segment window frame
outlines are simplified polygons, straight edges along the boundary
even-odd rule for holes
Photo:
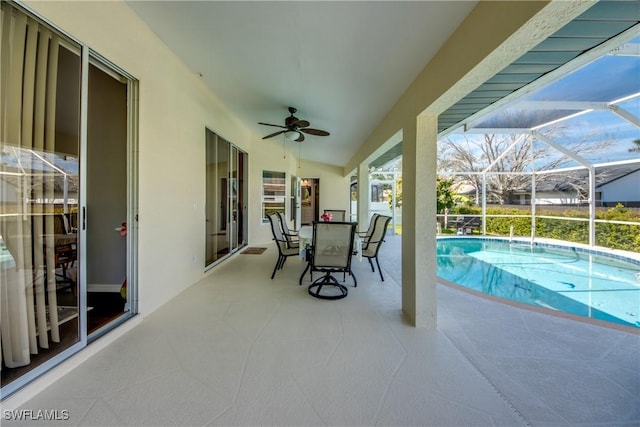
[[[261,195],[261,223],[269,223],[267,215],[272,212],[281,212],[284,214],[286,211],[287,185],[287,176],[286,172],[267,170],[262,170]]]

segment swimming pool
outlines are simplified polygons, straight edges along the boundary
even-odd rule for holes
[[[585,249],[535,243],[515,242],[502,239],[448,237],[437,239],[437,276],[458,285],[480,292],[509,300],[633,327],[640,328],[640,270],[640,261]]]

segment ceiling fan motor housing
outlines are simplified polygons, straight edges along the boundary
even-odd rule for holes
[[[293,127],[293,126],[298,120],[298,118],[297,118],[292,115],[285,119],[285,126],[289,127]]]

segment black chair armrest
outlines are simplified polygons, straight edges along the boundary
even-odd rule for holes
[[[385,241],[384,238],[383,239],[376,241],[371,240],[367,241],[363,241],[361,246],[363,251],[367,249],[370,243],[371,244],[375,244],[380,243]]]
[[[382,239],[381,240],[375,241],[372,240],[363,242],[362,245],[365,246],[369,244],[373,244],[383,242],[386,240]]]
[[[274,237],[273,241],[274,240],[277,242],[281,242],[285,244],[297,243],[300,241],[296,239],[276,239]]]

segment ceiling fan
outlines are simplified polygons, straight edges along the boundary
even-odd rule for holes
[[[330,135],[329,132],[317,129],[309,128],[310,122],[305,120],[301,120],[294,116],[297,110],[295,107],[288,107],[288,111],[290,112],[290,116],[285,118],[285,126],[259,122],[258,124],[282,128],[283,130],[278,131],[262,138],[263,139],[267,139],[284,133],[286,138],[297,142],[301,142],[305,139],[304,134],[319,136],[326,136]]]

